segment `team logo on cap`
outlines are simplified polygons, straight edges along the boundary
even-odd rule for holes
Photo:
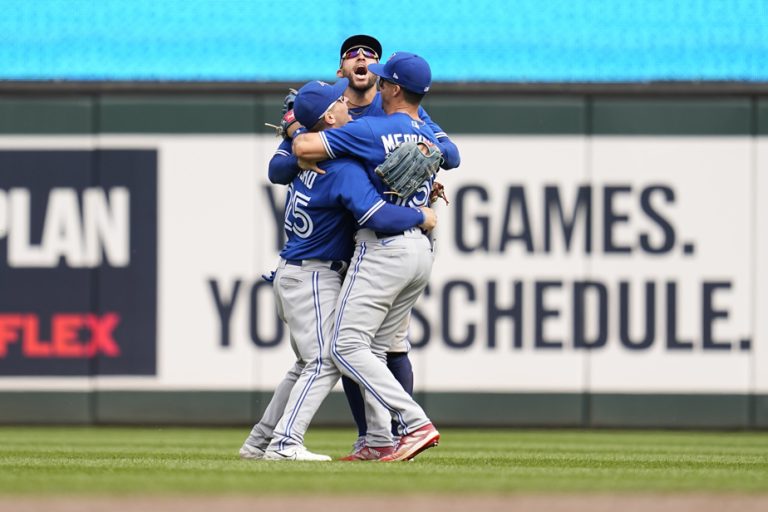
[[[393,75],[392,75],[394,79],[399,79],[399,75],[398,77],[397,73],[393,73]]]

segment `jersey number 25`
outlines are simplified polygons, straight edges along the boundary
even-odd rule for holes
[[[313,222],[307,211],[302,208],[308,205],[311,197],[297,191],[289,191],[288,199],[286,204],[284,225],[287,232],[292,232],[297,236],[301,238],[306,238],[310,236],[313,230]]]

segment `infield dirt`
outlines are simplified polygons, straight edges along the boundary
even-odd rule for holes
[[[266,511],[275,512],[294,512],[310,504],[314,510],[341,512],[390,512],[394,510],[401,512],[496,512],[506,511],[587,512],[728,512],[763,512],[768,509],[768,495],[617,495],[567,495],[457,496],[443,495],[409,496],[335,497],[330,496],[280,497],[104,497],[18,498],[8,497],[0,498],[0,512],[148,512],[242,512]]]

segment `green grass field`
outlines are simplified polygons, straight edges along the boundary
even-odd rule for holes
[[[427,451],[410,463],[309,463],[240,461],[236,453],[249,428],[174,429],[170,428],[97,428],[17,427],[0,429],[0,495],[123,494],[264,494],[297,493],[385,493],[393,489],[408,493],[483,493],[700,492],[768,493],[768,433],[717,433],[545,430],[478,430],[442,429],[441,446]],[[311,429],[306,443],[313,451],[337,457],[345,455],[355,436],[352,430]]]

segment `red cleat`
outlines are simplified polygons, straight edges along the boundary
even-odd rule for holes
[[[430,422],[415,431],[401,437],[398,445],[392,453],[379,459],[381,462],[396,461],[405,461],[410,460],[423,451],[427,449],[438,445],[440,434]]]
[[[349,455],[338,460],[343,461],[369,461],[378,460],[385,456],[390,455],[396,450],[391,446],[378,447],[364,446]]]

